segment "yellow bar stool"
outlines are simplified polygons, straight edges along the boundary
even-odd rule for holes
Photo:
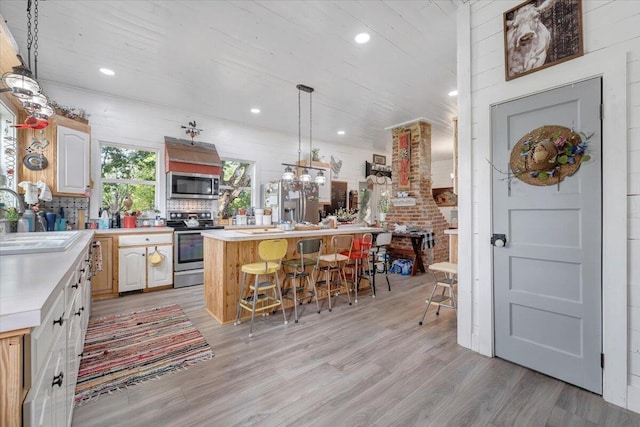
[[[419,326],[423,324],[424,319],[431,304],[436,305],[438,308],[435,315],[439,315],[440,307],[453,308],[457,312],[456,299],[454,287],[457,283],[457,264],[448,262],[441,262],[429,265],[429,271],[431,271],[435,279],[435,283],[430,296],[426,303],[427,305],[424,311],[422,318],[419,323]],[[441,281],[438,281],[437,273],[443,273],[445,278]],[[438,288],[442,289],[441,295],[435,295]]]
[[[243,309],[251,312],[251,323],[249,337],[253,337],[252,330],[256,311],[265,314],[271,309],[275,313],[277,306],[281,307],[285,324],[287,324],[278,274],[276,273],[281,269],[282,260],[287,253],[288,243],[286,239],[262,240],[258,246],[258,251],[261,262],[241,265],[242,278],[235,325],[241,324],[241,314]],[[247,273],[255,276],[254,283],[249,285],[246,292]],[[259,280],[261,276],[265,278],[264,282]]]

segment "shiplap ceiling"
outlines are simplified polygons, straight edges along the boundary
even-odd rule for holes
[[[422,117],[432,124],[432,160],[452,158],[452,119],[456,114],[458,101],[447,93],[456,87],[456,10],[459,0],[417,1],[202,1],[84,1],[40,0],[39,5],[39,46],[38,77],[43,83],[56,82],[96,92],[124,97],[194,113],[236,121],[247,125],[298,135],[297,83],[315,87],[313,98],[313,138],[317,140],[382,149],[390,143],[390,132],[384,128]],[[0,11],[25,58],[26,56],[26,0],[1,0]],[[370,43],[358,45],[353,38],[360,32],[371,33]],[[117,74],[110,78],[98,73],[100,67],[112,68]],[[249,110],[253,106],[261,108],[261,115],[252,115]],[[345,136],[337,136],[337,130],[345,130]]]

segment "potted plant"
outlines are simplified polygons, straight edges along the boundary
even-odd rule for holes
[[[18,210],[14,207],[10,207],[5,210],[4,217],[5,220],[8,221],[8,227],[6,231],[7,232],[12,233],[17,232],[17,225],[19,217]]]
[[[391,204],[389,194],[387,191],[385,191],[381,193],[381,196],[378,202],[378,212],[379,220],[383,223],[386,219],[386,215],[388,212]]]

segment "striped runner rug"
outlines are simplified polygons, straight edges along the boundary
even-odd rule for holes
[[[96,398],[102,394],[125,388],[213,357],[213,353],[209,345],[177,304],[145,310],[89,320],[83,353],[81,359],[75,394],[76,405]]]

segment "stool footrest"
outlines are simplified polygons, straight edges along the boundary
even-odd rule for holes
[[[437,282],[436,285],[436,286],[440,286],[444,287],[449,288],[455,285],[456,283]]]
[[[281,301],[270,297],[263,298],[259,298],[256,302],[256,306],[255,310],[256,312],[268,310],[275,307],[279,307],[281,305]],[[240,303],[241,307],[251,312],[253,308],[251,301],[242,300]],[[268,302],[271,303],[264,304]]]

